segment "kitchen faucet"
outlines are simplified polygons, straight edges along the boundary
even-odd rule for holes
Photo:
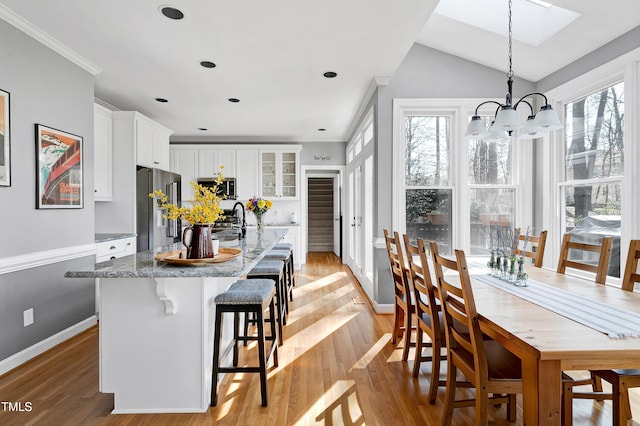
[[[246,236],[246,216],[244,204],[239,201],[234,204],[232,210],[235,216],[236,208],[239,204],[240,205],[242,210],[242,216],[241,231],[240,238],[245,238]]]

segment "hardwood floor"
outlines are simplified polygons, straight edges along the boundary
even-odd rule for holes
[[[94,327],[62,344],[24,365],[0,377],[0,425],[298,425],[314,424],[337,425],[439,425],[445,389],[440,390],[436,404],[427,404],[429,365],[423,365],[420,380],[412,379],[411,372],[413,352],[408,363],[401,362],[402,348],[391,346],[392,315],[374,315],[354,277],[333,254],[311,253],[303,269],[298,271],[293,303],[285,331],[285,341],[279,352],[280,366],[271,370],[268,377],[269,407],[261,407],[258,374],[226,375],[220,386],[220,400],[218,406],[202,414],[169,414],[111,415],[114,395],[98,393],[98,328]],[[611,425],[610,401],[603,402],[574,401],[574,425]],[[455,410],[454,425],[473,425],[473,408]],[[504,408],[491,407],[490,412],[491,424],[498,425],[506,424]],[[632,409],[640,420],[640,396],[635,389],[631,391]],[[519,408],[517,425],[522,424],[522,412]],[[21,408],[25,411],[10,411],[9,401],[14,409]]]

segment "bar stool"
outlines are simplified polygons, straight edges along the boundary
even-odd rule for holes
[[[285,282],[286,280],[285,287],[286,312],[289,313],[289,307],[288,303],[292,298],[293,274],[293,264],[290,250],[283,250],[271,249],[264,257],[265,260],[279,260],[284,262]]]
[[[292,286],[295,286],[294,255],[293,247],[294,247],[292,243],[277,243],[273,248],[273,249],[278,250],[289,250],[290,254],[290,262],[291,272]]]
[[[261,390],[262,406],[267,406],[267,363],[273,354],[274,367],[278,367],[278,360],[276,339],[277,331],[275,325],[276,318],[274,302],[276,290],[274,281],[266,279],[246,279],[236,281],[228,290],[216,296],[214,300],[215,306],[215,321],[211,391],[210,406],[216,406],[218,397],[217,393],[218,373],[237,372],[259,373]],[[224,313],[234,313],[233,362],[231,367],[220,367],[220,359],[225,357],[231,348],[227,349],[221,358],[220,349],[223,317]],[[258,350],[259,366],[250,366],[238,367],[238,339],[258,340]],[[258,336],[239,335],[239,313],[252,314],[256,316]],[[270,335],[265,336],[265,322],[270,323]],[[264,319],[264,312],[268,307],[269,317]],[[266,341],[270,341],[269,348],[266,347]]]
[[[275,281],[277,319],[278,335],[278,344],[282,346],[283,340],[283,331],[282,327],[286,322],[286,296],[284,278],[284,262],[279,260],[261,260],[247,275],[247,279],[266,279]],[[253,322],[247,314],[245,321],[245,335],[247,335],[248,326],[249,322]]]

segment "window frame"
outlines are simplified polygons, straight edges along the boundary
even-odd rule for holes
[[[451,115],[451,136],[449,182],[448,186],[410,187],[417,189],[423,188],[446,189],[451,190],[452,214],[451,213],[452,229],[451,237],[452,248],[460,248],[469,254],[470,246],[470,207],[469,196],[471,188],[495,188],[504,187],[515,188],[514,219],[516,226],[533,226],[533,160],[533,141],[512,139],[512,183],[508,185],[495,185],[469,184],[468,177],[469,143],[462,137],[477,105],[487,99],[465,99],[397,98],[393,101],[393,159],[392,206],[405,206],[404,164],[405,130],[405,115]],[[406,232],[406,209],[392,209],[392,226],[402,232]],[[490,115],[496,111],[489,108],[480,112],[485,115]]]
[[[557,264],[564,225],[563,218],[564,212],[563,189],[568,185],[588,183],[595,180],[599,183],[621,182],[622,199],[621,212],[620,261],[620,275],[623,275],[630,240],[640,238],[640,224],[633,220],[634,212],[640,211],[640,197],[634,185],[640,178],[640,174],[637,167],[629,167],[630,164],[637,164],[640,159],[640,149],[637,142],[640,126],[639,108],[640,100],[640,47],[548,91],[549,102],[557,112],[564,111],[565,105],[620,82],[624,82],[625,104],[624,153],[626,166],[622,177],[613,177],[584,180],[565,180],[565,149],[564,130],[559,130],[544,138],[542,161],[551,166],[551,173],[542,176],[543,188],[554,194],[549,207],[544,208],[543,220],[549,232],[547,242],[552,263],[544,262],[553,265]],[[606,282],[620,286],[620,279],[608,276]],[[588,272],[584,274],[576,273],[580,275],[589,276]]]

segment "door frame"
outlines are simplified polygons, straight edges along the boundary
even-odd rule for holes
[[[334,200],[334,203],[339,202],[340,208],[340,213],[344,219],[345,211],[345,183],[344,179],[346,168],[344,165],[307,165],[301,167],[301,171],[302,181],[300,195],[301,193],[301,213],[302,217],[301,224],[301,243],[302,253],[305,259],[308,251],[308,178],[325,177],[333,177],[338,176],[338,180],[340,187],[340,200]],[[345,248],[344,240],[345,234],[345,222],[343,219],[340,234],[343,238],[342,257],[342,263],[346,262],[344,254]]]

